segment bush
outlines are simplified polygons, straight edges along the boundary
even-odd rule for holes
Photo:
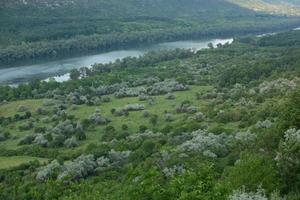
[[[103,141],[110,141],[114,139],[115,137],[116,139],[116,129],[112,126],[107,126],[105,129],[103,134],[101,138],[102,138]]]
[[[240,160],[236,161],[235,165],[231,168],[226,176],[225,181],[233,190],[242,188],[244,186],[251,191],[255,191],[259,185],[269,193],[269,194],[274,191],[280,189],[281,185],[281,180],[277,171],[275,167],[275,164],[272,159],[256,154],[243,153],[241,156]]]
[[[279,147],[279,151],[276,160],[280,169],[281,174],[284,181],[285,181],[286,185],[289,190],[294,189],[296,192],[300,187],[300,169],[299,165],[300,161],[300,130],[293,129],[289,129],[284,133],[284,137],[281,141]]]
[[[148,118],[150,115],[151,114],[147,111],[146,110],[143,114],[144,119],[145,118]]]
[[[297,90],[292,93],[289,97],[285,104],[283,105],[282,112],[280,112],[280,119],[279,119],[281,131],[284,131],[290,128],[293,128],[300,129],[300,103],[299,105],[300,99],[300,87],[298,87]]]
[[[34,141],[33,140],[34,143],[44,147],[47,147],[49,143],[49,142],[45,137],[43,134],[38,134],[37,136],[36,134]]]
[[[255,126],[256,126],[256,128],[264,129],[268,129],[271,128],[272,124],[273,123],[269,120],[264,120],[266,121],[258,121]]]
[[[28,107],[27,107],[23,105],[19,105],[17,109],[17,112],[25,112],[29,110]]]
[[[185,152],[197,152],[202,153],[204,157],[205,156],[209,155],[211,157],[223,156],[227,154],[228,152],[228,148],[231,142],[232,142],[232,138],[228,136],[225,134],[216,135],[212,133],[209,133],[205,130],[198,130],[191,133],[192,139],[189,140],[181,144],[178,148],[178,150]]]
[[[22,124],[19,126],[19,130],[21,131],[24,131],[29,130],[33,128],[33,123],[31,122],[27,122]]]
[[[197,112],[194,117],[194,121],[195,120],[199,122],[201,122],[205,120],[205,115],[201,112]]]
[[[53,160],[51,163],[39,169],[37,173],[36,178],[39,181],[44,181],[48,179],[55,178],[59,172],[61,168],[61,166],[57,160]]]
[[[168,100],[172,100],[176,98],[174,94],[173,93],[169,93],[164,97]]]
[[[173,115],[169,113],[165,114],[165,121],[170,122],[171,122],[175,120]]]
[[[143,133],[148,129],[147,126],[143,125],[139,126],[139,130],[142,134]]]
[[[0,125],[0,142],[3,141],[4,141],[10,138],[10,132],[9,131],[5,131]]]
[[[21,145],[23,145],[32,144],[35,138],[36,137],[32,135],[28,135],[30,136],[27,136],[21,139],[18,144]]]
[[[64,146],[68,147],[66,148],[71,148],[75,147],[79,145],[79,143],[75,137],[71,137],[71,138],[66,139],[64,143]]]
[[[181,113],[187,113],[191,114],[196,113],[198,109],[195,107],[190,105],[190,102],[186,101],[182,102],[180,106],[176,108],[176,112]]]
[[[142,104],[130,104],[126,105],[123,109],[125,111],[140,111],[145,109],[145,106]]]
[[[61,147],[63,146],[66,139],[64,135],[53,135],[53,139],[51,143],[50,144],[51,147]]]
[[[246,192],[244,187],[243,189],[239,190],[232,191],[234,192],[229,196],[229,200],[268,200],[268,199],[265,194],[264,190],[260,189],[259,189],[255,192]]]
[[[166,94],[175,91],[181,91],[188,90],[188,87],[176,81],[172,80],[165,80],[167,81],[159,82],[154,84],[150,87],[147,90],[150,95],[155,95]]]
[[[111,102],[111,98],[108,96],[103,96],[102,95],[101,100],[103,103],[107,103]]]
[[[150,123],[154,126],[158,123],[158,115],[152,115],[150,119]]]
[[[40,107],[38,108],[37,108],[35,112],[39,115],[46,115],[47,113],[48,112],[44,109]]]
[[[91,117],[90,115],[90,121],[95,124],[98,125],[105,125],[111,122],[110,121],[110,120],[104,117],[100,114],[101,113],[96,111]]]
[[[122,125],[122,130],[124,130],[124,131],[128,130],[129,127],[125,124]]]

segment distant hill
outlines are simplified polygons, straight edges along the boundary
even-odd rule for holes
[[[9,64],[24,60],[30,60],[61,56],[67,56],[94,51],[105,51],[111,49],[121,48],[144,43],[208,37],[230,36],[252,32],[261,32],[291,27],[300,22],[298,18],[291,18],[280,16],[272,16],[265,13],[261,13],[246,5],[242,4],[242,0],[191,0],[0,0],[0,66]]]
[[[2,0],[0,3],[0,7],[3,8],[5,13],[8,9],[13,14],[18,11],[25,13],[29,11],[36,10],[46,12],[50,12],[62,10],[66,13],[60,13],[60,16],[69,17],[66,15],[77,15],[82,16],[86,14],[101,18],[110,17],[126,17],[141,16],[164,17],[184,17],[182,18],[200,16],[204,13],[210,15],[223,13],[230,14],[236,13],[241,14],[250,13],[249,10],[240,8],[234,4],[221,0],[209,0],[211,1],[203,0]],[[79,10],[82,12],[77,12]]]
[[[300,1],[298,0],[229,0],[227,1],[241,6],[247,8],[251,9],[255,11],[264,12],[272,14],[287,15],[296,16],[300,16]]]

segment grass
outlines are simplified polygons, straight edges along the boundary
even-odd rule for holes
[[[78,120],[87,119],[94,113],[97,108],[100,109],[102,115],[107,118],[110,118],[112,121],[109,125],[114,127],[118,132],[122,132],[122,125],[125,124],[129,127],[128,132],[132,134],[138,133],[141,125],[143,125],[154,131],[154,132],[159,131],[167,125],[174,127],[179,123],[185,123],[192,114],[179,114],[175,112],[177,106],[179,106],[182,102],[186,100],[190,101],[192,105],[198,108],[198,111],[204,111],[210,100],[197,100],[196,93],[204,93],[211,90],[212,86],[193,86],[187,91],[173,92],[176,98],[172,100],[166,100],[165,95],[153,96],[155,105],[151,105],[146,101],[140,101],[138,97],[124,98],[119,99],[111,96],[112,101],[108,103],[104,103],[99,106],[95,106],[79,105],[75,110],[68,108],[67,113],[70,115],[74,115]],[[115,108],[116,109],[122,108],[129,104],[145,104],[145,111],[149,112],[152,115],[158,115],[158,123],[154,125],[150,123],[150,118],[143,117],[144,111],[130,112],[129,116],[116,117],[111,113],[111,109]],[[27,100],[25,101],[17,101],[8,103],[0,107],[0,114],[6,116],[12,116],[17,113],[17,109],[19,105],[23,105],[33,112],[37,107],[42,106],[43,100]],[[13,150],[19,148],[18,144],[19,140],[27,135],[33,134],[33,130],[25,131],[19,131],[18,126],[27,120],[10,124],[6,129],[9,130],[14,139],[10,139],[0,143],[2,147]],[[61,148],[61,152],[69,152],[83,148],[92,143],[96,143],[100,142],[106,126],[97,126],[88,130],[87,131],[87,139],[79,147],[72,149]],[[218,127],[222,127],[229,130],[236,129],[238,124],[218,124],[209,122],[209,126],[212,128]],[[41,117],[33,113],[32,119],[34,122],[34,126],[49,126],[52,124],[45,124],[38,120]],[[165,122],[165,112],[173,113],[174,121],[170,122]],[[12,163],[17,160],[13,159],[7,163]],[[20,164],[25,160],[20,157]],[[2,158],[3,163],[5,159]]]
[[[8,169],[14,167],[20,166],[21,164],[25,164],[36,160],[42,163],[44,163],[48,161],[48,159],[42,158],[33,157],[27,156],[13,156],[9,157],[0,157],[0,169]]]
[[[99,106],[88,106],[84,105],[78,106],[77,110],[68,110],[68,113],[73,115],[80,119],[88,118],[94,113],[97,108],[100,109],[101,113],[104,117],[110,118],[112,121],[109,125],[115,127],[117,131],[121,131],[122,124],[126,124],[129,128],[128,131],[131,133],[138,133],[140,125],[144,125],[151,129],[159,129],[163,128],[167,124],[172,125],[173,123],[177,123],[185,119],[186,115],[182,114],[176,114],[175,111],[176,107],[182,102],[186,100],[192,101],[192,105],[197,107],[200,112],[207,102],[198,100],[196,98],[196,93],[211,90],[211,86],[193,86],[189,91],[185,91],[173,92],[177,99],[171,100],[167,100],[164,95],[156,96],[154,97],[155,103],[154,105],[149,105],[147,101],[139,101],[138,97],[126,98],[122,98],[120,99],[112,97],[112,101],[108,103],[105,103]],[[121,108],[129,104],[141,104],[145,105],[145,111],[147,111],[153,115],[158,115],[158,123],[154,126],[149,122],[149,118],[145,118],[143,115],[144,111],[130,112],[129,116],[125,116],[117,117],[111,114],[111,109],[116,108],[116,109]],[[100,140],[101,133],[104,131],[105,126],[101,126],[92,131],[88,135],[88,140],[85,142]],[[164,117],[166,111],[174,114],[174,122],[166,122]]]
[[[0,117],[11,117],[18,113],[18,108],[21,104],[22,105],[28,108],[28,111],[33,112],[39,107],[42,106],[43,102],[43,100],[21,100],[23,101],[18,101],[10,102],[6,104],[2,105],[0,105]]]

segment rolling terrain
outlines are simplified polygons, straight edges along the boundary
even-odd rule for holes
[[[61,83],[53,81],[36,81],[16,87],[0,86],[0,199],[62,199],[66,200],[83,199],[126,199],[130,200],[151,199],[200,199],[234,200],[269,199],[299,199],[299,178],[300,114],[299,100],[300,70],[299,72],[300,31],[290,31],[262,37],[239,37],[231,44],[219,44],[217,48],[211,47],[195,53],[188,50],[180,50],[152,52],[138,58],[129,57],[109,64],[95,64],[91,69],[85,68],[70,71],[72,80]]]
[[[251,33],[259,33],[268,32],[295,27],[299,24],[299,19],[295,17],[278,16],[257,12],[234,3],[222,0],[171,0],[167,1],[161,0],[129,0],[125,1],[117,0],[68,0],[60,1],[38,0],[17,0],[9,1],[1,1],[0,8],[0,67],[6,67],[28,61],[59,58],[124,48],[149,43],[154,43],[164,41],[172,41],[180,39],[204,38],[216,36],[222,37],[240,35]]]

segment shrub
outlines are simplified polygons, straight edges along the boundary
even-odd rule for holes
[[[147,95],[143,93],[144,94],[140,94],[138,98],[139,98],[140,101],[145,101],[149,99],[150,97]]]
[[[53,160],[51,163],[39,169],[37,173],[36,178],[39,181],[44,181],[48,179],[56,177],[61,168],[61,166],[57,160]]]
[[[176,175],[182,175],[185,171],[184,167],[181,165],[177,166],[179,165],[174,165],[173,167],[169,168],[167,168],[167,167],[163,169],[163,171],[164,175],[168,178],[171,178]]]
[[[21,131],[24,131],[29,130],[33,128],[33,123],[31,122],[27,122],[22,124],[19,126],[19,130]]]
[[[34,129],[34,133],[45,133],[46,131],[46,127],[35,127]]]
[[[24,112],[28,111],[28,107],[27,107],[23,105],[19,105],[17,109],[17,112]]]
[[[300,129],[300,103],[299,105],[300,99],[300,87],[298,87],[296,91],[295,91],[290,95],[288,99],[283,106],[284,106],[281,113],[280,111],[280,118],[279,120],[280,124],[280,128],[283,132],[284,131],[291,128],[295,128]]]
[[[242,146],[248,145],[254,142],[254,140],[255,142],[257,137],[256,135],[252,133],[249,130],[245,132],[239,132],[235,134],[235,139],[238,143],[239,144],[244,145]]]
[[[164,97],[168,100],[172,100],[176,98],[174,94],[173,93],[169,93]]]
[[[81,155],[81,156],[77,158],[72,162],[65,164],[63,168],[62,167],[62,172],[58,175],[57,179],[60,180],[67,178],[69,178],[72,180],[80,180],[78,179],[84,178],[91,174],[95,172],[95,168],[97,167],[97,164],[93,155]]]
[[[56,134],[52,135],[53,137],[53,139],[51,143],[50,142],[51,147],[61,147],[63,146],[66,139],[67,138],[63,135],[57,135]]]
[[[193,118],[195,120],[199,122],[201,122],[205,120],[205,115],[201,112],[197,112]]]
[[[143,125],[139,126],[139,130],[142,134],[143,133],[148,129],[147,126]]]
[[[128,130],[129,127],[125,124],[122,125],[122,130],[124,130],[124,131]]]
[[[146,91],[146,89],[141,87],[142,88],[121,88],[117,93],[116,91],[115,95],[117,98],[130,97],[136,97],[140,95],[144,95],[144,94]]]
[[[110,121],[110,120],[104,117],[100,114],[101,113],[96,111],[91,117],[90,115],[90,121],[95,124],[98,125],[104,125],[109,123]]]
[[[3,141],[4,141],[10,138],[10,132],[9,131],[5,131],[4,128],[3,129],[0,125],[0,142]]]
[[[101,138],[102,138],[103,141],[109,141],[113,140],[116,136],[116,129],[112,126],[107,126],[105,129],[103,134]]]
[[[38,108],[37,108],[35,112],[39,115],[46,115],[47,113],[48,112],[44,109],[40,107]]]
[[[192,106],[191,106],[189,102],[182,102],[180,106],[176,108],[176,112],[181,113],[187,113],[191,114],[196,113],[198,109],[196,107]]]
[[[259,189],[255,192],[247,192],[246,193],[245,188],[238,190],[234,190],[232,194],[229,196],[229,200],[268,200],[268,199],[265,194],[265,191],[261,189]]]
[[[172,114],[168,113],[166,114],[165,115],[165,121],[169,122],[174,121],[174,116]]]
[[[108,96],[103,96],[102,95],[101,100],[103,103],[107,103],[111,102],[111,98]]]
[[[154,126],[158,123],[158,115],[152,115],[150,119],[150,123]]]
[[[113,164],[113,165],[118,167],[122,165],[125,160],[130,156],[131,152],[132,151],[121,151],[123,152],[115,151],[113,148],[108,154],[109,161],[110,160]]]
[[[231,168],[226,176],[225,181],[231,189],[238,189],[244,186],[251,191],[255,191],[259,185],[269,193],[273,192],[281,187],[280,179],[273,160],[267,157],[256,154],[245,153],[241,155],[240,160],[236,161],[235,165]]]
[[[144,118],[148,118],[150,115],[151,114],[147,111],[144,111],[143,116]]]
[[[36,137],[32,135],[28,135],[30,136],[27,136],[23,138],[19,141],[19,145],[23,145],[32,144],[35,138]]]
[[[197,152],[202,153],[204,157],[205,156],[209,155],[210,157],[223,156],[227,154],[228,152],[228,148],[232,140],[233,139],[225,134],[216,135],[212,133],[209,133],[205,130],[198,130],[191,133],[192,139],[189,140],[180,145],[178,148],[180,151],[189,152]]]
[[[34,141],[33,140],[34,143],[44,147],[47,147],[49,143],[48,141],[43,134],[38,134],[37,136],[36,134]]]
[[[71,148],[75,147],[79,145],[79,143],[76,138],[77,137],[73,137],[66,139],[64,143],[64,146],[68,147],[66,148]]]
[[[155,95],[166,94],[175,91],[183,91],[188,89],[188,87],[176,81],[172,80],[165,80],[167,81],[159,82],[154,84],[150,87],[147,90],[150,95]]]
[[[145,109],[145,106],[142,104],[130,104],[126,105],[123,109],[125,111],[140,111]]]
[[[111,114],[115,114],[116,110],[117,109],[113,108],[111,110]]]
[[[300,130],[293,129],[289,129],[284,133],[284,137],[281,141],[279,147],[279,151],[277,155],[276,160],[282,176],[288,188],[297,190],[300,188],[300,184],[299,180],[300,176],[300,170],[299,166],[300,160]]]
[[[273,123],[269,120],[264,120],[266,121],[258,121],[255,126],[257,127],[255,128],[266,129],[271,128],[272,124]]]

